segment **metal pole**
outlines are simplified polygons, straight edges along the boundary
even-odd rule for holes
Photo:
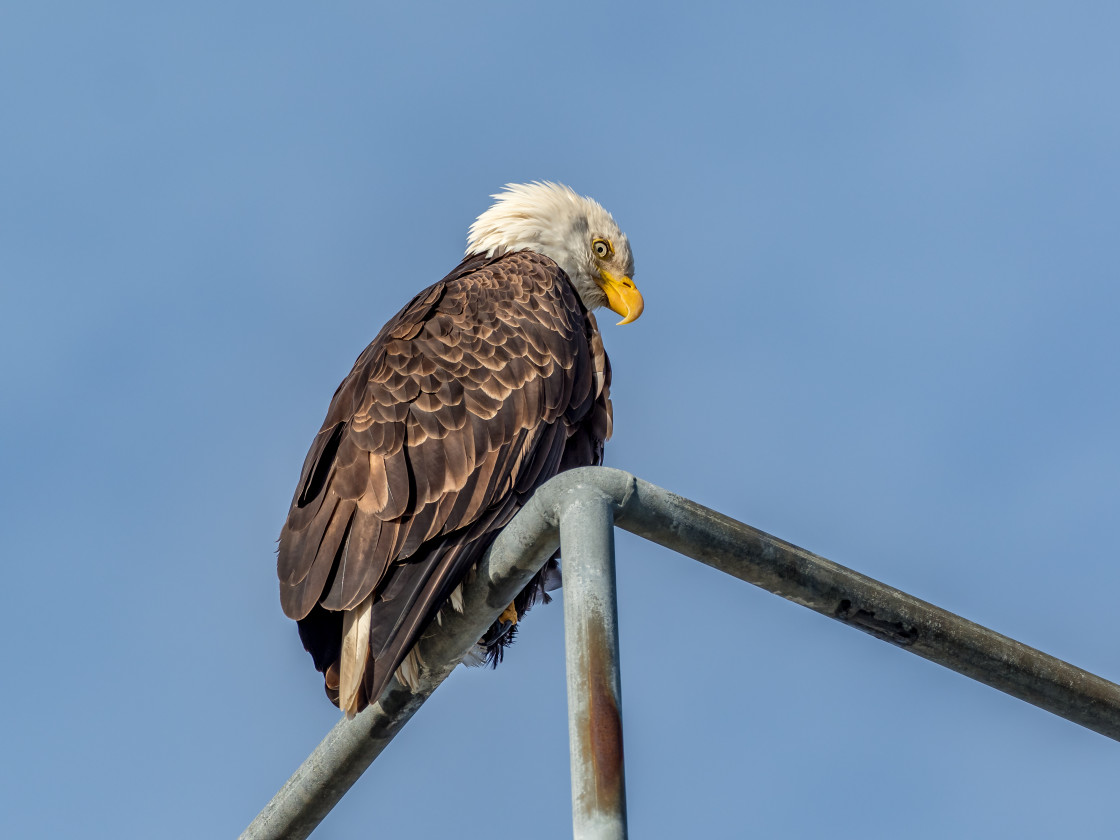
[[[574,490],[561,501],[560,522],[572,795],[573,831],[574,840],[626,840],[627,835],[614,551],[613,501],[594,487],[584,486]]]
[[[431,626],[419,646],[426,664],[415,694],[392,681],[379,702],[349,722],[342,719],[241,836],[246,840],[301,840],[307,836],[557,548],[562,507],[589,490],[600,495],[618,526],[946,667],[1115,740],[1120,740],[1120,686],[1093,674],[619,470],[597,467],[566,471],[543,485],[503,530],[473,576],[464,583],[464,612],[444,611],[442,624]],[[573,597],[565,568],[565,604]],[[615,707],[619,709],[617,683],[612,684]],[[624,801],[619,772],[619,802]]]
[[[618,526],[906,650],[1115,740],[1120,740],[1120,687],[1114,683],[917,598],[633,476],[632,491],[616,516]]]

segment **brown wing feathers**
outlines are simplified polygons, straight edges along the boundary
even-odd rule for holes
[[[609,369],[596,326],[558,266],[545,257],[523,251],[492,260],[476,257],[412,300],[377,336],[336,391],[325,422],[309,451],[280,541],[278,564],[283,609],[300,623],[301,637],[327,681],[328,694],[355,713],[377,697],[418,637],[469,569],[533,490],[563,468],[601,462],[602,444],[610,429]],[[343,612],[359,610],[344,621],[351,662],[343,653]]]

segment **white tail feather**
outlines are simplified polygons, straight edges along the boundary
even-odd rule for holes
[[[423,665],[423,659],[414,647],[408,653],[397,670],[396,675],[400,682],[414,692],[418,690],[419,686],[420,671]]]
[[[344,613],[343,637],[340,658],[339,706],[348,718],[353,718],[357,710],[358,696],[369,655],[370,622],[373,597],[372,593],[356,608]]]
[[[463,591],[463,585],[461,581],[451,593],[449,601],[452,607],[456,612],[462,613],[464,608]]]

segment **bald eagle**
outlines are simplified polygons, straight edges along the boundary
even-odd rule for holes
[[[629,241],[603,206],[557,183],[509,184],[470,228],[465,259],[444,278],[418,294],[382,328],[335,392],[324,422],[307,455],[279,541],[278,570],[282,610],[298,623],[300,638],[323,676],[328,697],[350,717],[377,700],[395,672],[404,684],[414,684],[420,665],[411,648],[444,606],[461,607],[460,584],[500,531],[541,484],[565,469],[602,463],[604,443],[611,435],[610,367],[592,310],[607,306],[629,324],[640,316],[644,302],[631,279],[634,269]],[[493,625],[476,647],[478,657],[497,664],[523,613],[544,594],[557,571],[554,557]]]

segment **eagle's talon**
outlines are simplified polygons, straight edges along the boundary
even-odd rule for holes
[[[511,627],[517,624],[518,618],[516,607],[514,603],[511,603],[501,614],[498,618],[498,621]]]

